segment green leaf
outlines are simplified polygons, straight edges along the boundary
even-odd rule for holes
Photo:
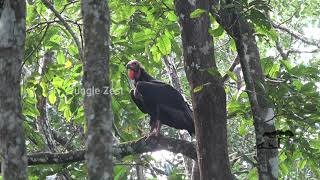
[[[114,175],[114,179],[127,179],[123,177],[127,176],[126,175],[127,170],[128,172],[128,168],[125,166],[115,166]]]
[[[65,62],[65,57],[64,53],[60,51],[57,55],[57,63],[60,64],[64,64]]]
[[[167,37],[169,36],[163,35],[158,39],[158,41],[157,46],[162,54],[165,55],[167,55],[171,53],[171,43],[169,38]]]
[[[167,15],[168,20],[171,21],[175,22],[179,19],[178,18],[172,11],[169,11]]]
[[[248,132],[247,127],[246,129],[247,125],[246,124],[242,124],[239,128],[238,131],[240,136],[243,136],[247,134]]]
[[[193,93],[197,93],[201,91],[204,87],[204,85],[199,85],[201,86],[198,86],[193,89]]]
[[[250,170],[247,176],[248,179],[251,180],[255,180],[259,177],[258,176],[257,168],[254,168]]]
[[[150,37],[146,32],[149,32],[147,31],[141,31],[143,32],[138,32],[133,34],[133,40],[136,42],[145,41],[151,38]]]
[[[66,101],[60,101],[58,107],[58,111],[63,111],[68,107],[65,102]]]
[[[228,70],[226,73],[227,73],[232,80],[237,81],[237,78],[236,74]]]
[[[283,176],[287,175],[289,171],[289,170],[286,164],[285,163],[281,163],[280,166],[280,171],[281,171]]]
[[[40,84],[41,88],[42,96],[47,97],[48,96],[47,91],[48,90],[47,85],[44,80],[41,80]]]
[[[286,152],[282,152],[282,154],[281,152],[279,158],[280,162],[281,162],[285,161],[287,158],[286,154],[284,153]]]
[[[261,61],[262,66],[264,73],[269,75],[270,77],[277,78],[278,73],[280,68],[280,64],[275,62],[273,58],[269,57],[265,57],[267,58],[262,58]]]
[[[198,9],[194,10],[190,15],[190,19],[191,17],[192,19],[200,17],[203,13],[206,13],[206,10],[202,9]]]
[[[68,48],[69,53],[73,56],[76,57],[78,54],[78,50],[76,46],[74,45],[70,45]]]
[[[310,92],[311,92],[315,89],[315,85],[314,82],[309,82],[305,84],[304,84],[301,89],[301,92],[305,93]]]
[[[56,101],[55,91],[53,89],[51,92],[50,90],[49,97],[49,102],[52,104],[54,104]]]
[[[160,62],[161,55],[159,51],[158,52],[158,47],[156,46],[152,46],[151,48],[151,52],[153,56],[154,61],[159,62]]]
[[[218,69],[216,68],[210,68],[208,69],[207,70],[207,71],[210,75],[215,76],[220,76],[220,73]]]
[[[292,66],[290,62],[286,60],[280,60],[280,63],[284,66],[287,71],[291,70],[292,68]]]
[[[270,30],[271,29],[271,25],[268,19],[265,14],[257,9],[253,8],[250,11],[250,16],[249,16],[252,21],[257,25],[262,28],[266,30]]]
[[[307,160],[305,159],[299,162],[299,168],[300,170],[304,169],[305,166],[307,162]]]
[[[71,118],[72,114],[70,110],[71,109],[67,107],[64,111],[64,116],[67,122],[69,122]]]
[[[232,51],[233,52],[237,52],[236,44],[233,38],[232,40],[231,38],[230,47]]]
[[[223,35],[224,31],[224,29],[220,24],[217,28],[211,31],[210,30],[210,34],[214,36],[215,37],[221,37],[219,36]]]
[[[64,80],[62,78],[58,77],[54,77],[52,81],[52,85],[56,88],[58,88],[62,87]]]

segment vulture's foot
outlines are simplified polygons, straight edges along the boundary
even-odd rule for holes
[[[148,138],[156,137],[156,138],[160,136],[160,134],[161,136],[160,131],[158,131],[156,129],[152,130],[146,137],[146,140],[150,139]]]

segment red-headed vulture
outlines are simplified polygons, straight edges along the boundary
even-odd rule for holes
[[[195,129],[193,119],[192,111],[187,103],[184,99],[182,95],[174,88],[170,85],[160,81],[154,78],[148,74],[137,60],[132,60],[127,64],[128,74],[129,78],[133,81],[134,87],[130,93],[133,100],[137,106],[142,112],[150,115],[150,122],[151,130],[149,136],[152,135],[158,136],[160,133],[161,123],[177,129],[184,129],[188,131],[190,135],[194,135]]]

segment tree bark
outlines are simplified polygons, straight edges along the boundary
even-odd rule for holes
[[[113,146],[113,151],[112,153],[115,158],[120,159],[126,156],[131,155],[138,155],[144,153],[157,151],[162,150],[167,150],[174,153],[180,153],[189,158],[196,160],[197,158],[196,149],[194,144],[190,142],[182,140],[179,140],[162,136],[158,137],[149,137],[146,141],[146,136],[136,141],[128,142],[119,144]],[[66,153],[49,153],[47,152],[28,155],[28,165],[53,164],[63,164],[84,161],[85,157],[85,150],[81,150],[77,151],[73,151]]]
[[[246,20],[244,15],[240,13],[239,9],[235,8],[228,8],[228,10],[223,10],[223,9],[218,12],[217,20],[225,29],[229,35],[233,37],[236,43],[237,50],[240,60],[241,65],[248,94],[254,121],[254,123],[256,138],[257,156],[259,179],[267,180],[272,179],[278,179],[278,149],[277,137],[268,135],[266,134],[273,134],[275,130],[274,112],[271,105],[268,103],[267,96],[265,89],[265,78],[261,67],[259,51],[254,35],[254,31]],[[214,16],[215,12],[212,8],[211,12]],[[237,1],[230,1],[230,4]]]
[[[88,132],[86,148],[86,160],[88,171],[88,180],[102,180],[113,179],[112,144],[113,139],[112,130],[112,125],[113,117],[111,105],[111,96],[110,91],[107,91],[111,86],[109,78],[109,29],[110,21],[107,1],[82,0],[81,5],[84,27],[84,69],[83,86],[86,92],[93,90],[92,93],[85,93],[84,102],[85,115],[87,122]]]
[[[18,180],[27,179],[27,164],[23,123],[21,103],[20,87],[21,73],[21,66],[24,55],[25,29],[26,5],[24,0],[17,1],[5,0],[2,8],[1,6],[0,29],[0,137],[1,157],[2,161],[1,166],[2,178],[5,180]]]
[[[197,147],[198,163],[200,174],[200,179],[204,180],[208,179],[232,179],[228,155],[227,144],[226,111],[226,95],[222,83],[222,78],[217,69],[214,58],[213,40],[208,31],[210,25],[208,13],[210,6],[209,0],[194,1],[185,0],[175,0],[175,8],[182,31],[182,36],[184,63],[186,73],[191,89],[192,101],[194,113],[195,127],[196,131]],[[196,18],[190,18],[190,14],[197,9],[201,9],[207,11]]]

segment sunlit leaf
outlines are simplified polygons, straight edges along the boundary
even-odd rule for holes
[[[193,90],[194,93],[198,93],[198,92],[202,91],[202,90],[204,87],[204,85],[200,85],[200,86],[195,87]]]
[[[53,104],[56,102],[56,96],[54,91],[50,91],[49,95],[48,99],[49,97],[49,101],[52,105]]]
[[[190,18],[196,18],[200,17],[203,13],[206,13],[206,10],[202,9],[198,9],[194,10],[190,15]]]
[[[72,66],[72,62],[70,60],[65,63],[65,68],[70,68]]]
[[[157,46],[162,54],[165,55],[167,55],[171,53],[171,43],[169,38],[167,37],[169,36],[163,35],[158,39],[158,41]]]

